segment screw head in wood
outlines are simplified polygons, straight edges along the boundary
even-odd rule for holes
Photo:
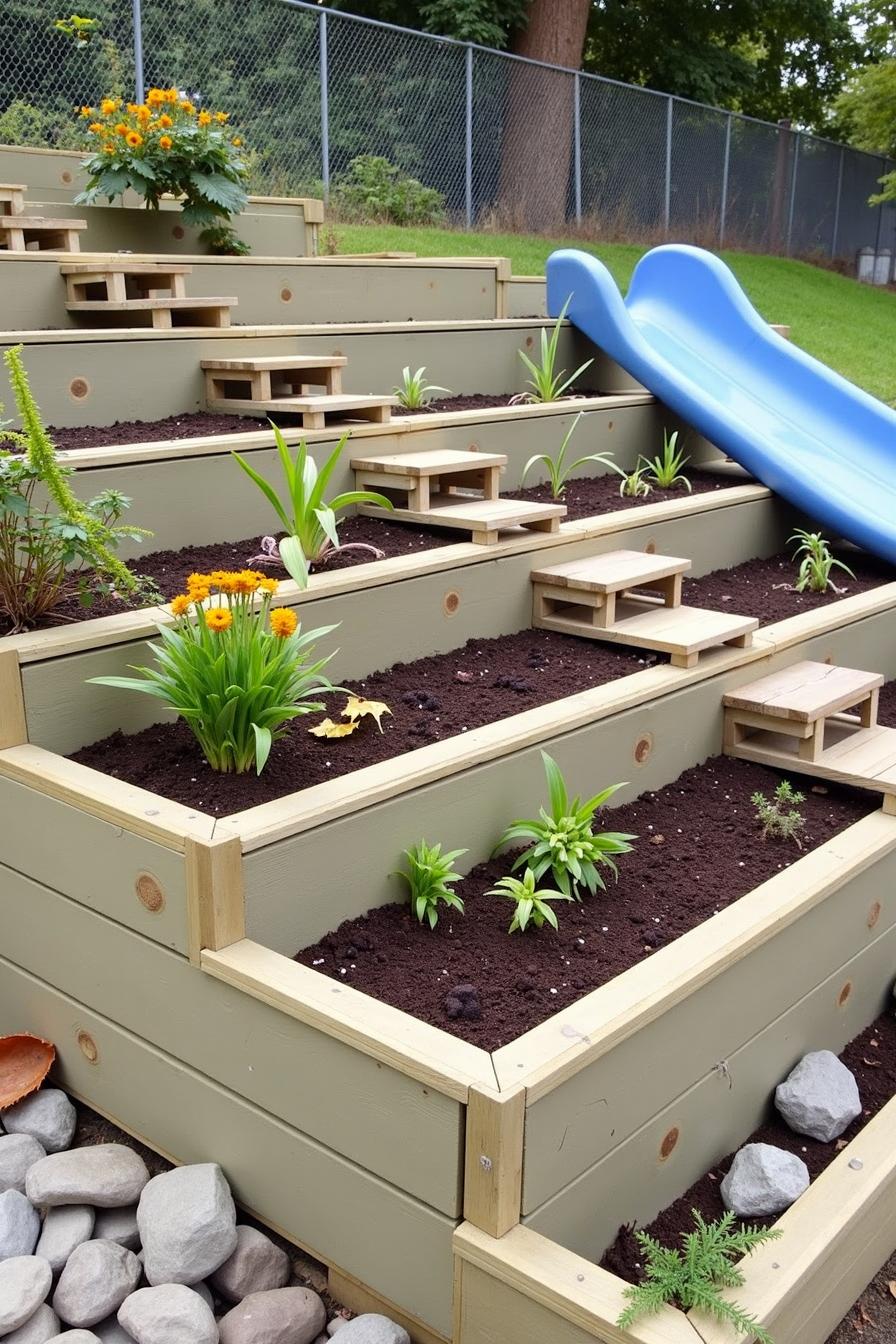
[[[486,1172],[491,1172],[493,1164],[492,1161],[488,1156],[483,1154],[479,1158],[479,1162],[482,1169]]]
[[[97,1063],[99,1052],[95,1040],[89,1032],[82,1030],[77,1033],[77,1043],[79,1048],[87,1061],[92,1064]]]
[[[664,1137],[660,1146],[659,1153],[659,1157],[660,1161],[664,1161],[669,1158],[677,1145],[680,1136],[680,1132],[678,1126],[673,1126]]]
[[[461,600],[460,595],[456,590],[448,590],[443,597],[443,609],[445,614],[449,616],[455,615],[459,608]]]
[[[137,897],[143,906],[151,913],[159,913],[165,905],[165,898],[163,890],[157,878],[149,872],[140,872],[137,877],[135,883],[135,890]]]

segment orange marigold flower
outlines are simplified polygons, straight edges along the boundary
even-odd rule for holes
[[[171,602],[171,608],[172,614],[176,617],[182,616],[188,611],[192,604],[194,599],[191,595],[181,594],[173,598]]]
[[[137,148],[143,144],[143,138],[137,131],[131,130],[126,135],[125,139],[129,147],[133,148]]]
[[[193,103],[188,100],[183,100],[180,104],[181,109],[188,114],[193,114],[195,111],[195,107]]]
[[[118,122],[113,129],[115,134],[125,136],[128,131],[127,125],[123,122]]]
[[[198,123],[201,125],[206,126],[210,124],[212,119],[211,115],[208,111],[202,110],[198,116]]]
[[[164,113],[159,116],[158,121],[159,126],[166,129],[172,127],[173,123],[173,119],[166,113]]]
[[[207,584],[211,576],[209,575],[196,572],[193,572],[187,576],[186,585],[188,589],[197,586],[201,586]]]
[[[275,594],[279,585],[277,580],[271,577],[264,576],[259,582],[258,587],[263,591],[271,595]]]
[[[208,628],[213,631],[218,632],[226,631],[232,624],[233,618],[231,612],[226,608],[218,607],[208,609],[205,613],[205,621]]]
[[[177,87],[171,86],[164,94],[164,99],[169,103],[174,104],[178,102],[180,98],[180,93]]]
[[[80,112],[81,117],[86,118],[84,119],[91,117],[94,113],[94,109],[89,106],[85,105],[81,107]]]
[[[151,88],[146,97],[146,102],[150,107],[160,105],[166,101],[166,92],[157,88]]]
[[[115,113],[118,109],[120,105],[120,100],[110,98],[106,98],[101,101],[100,107],[103,115],[109,116]]]
[[[222,124],[226,123],[229,119],[230,114],[222,111],[219,111],[214,114],[216,121]]]
[[[286,608],[276,608],[271,610],[269,619],[272,633],[279,638],[287,638],[295,632],[298,622],[296,614],[293,610]]]
[[[171,149],[173,144],[172,138],[166,135],[162,135],[159,140],[159,146],[162,150],[166,151]]]
[[[232,145],[236,147],[240,147],[243,143],[241,137],[234,137],[232,141]]]
[[[255,592],[258,586],[260,579],[265,577],[253,571],[247,570],[243,570],[232,575],[233,591],[238,594],[251,594]]]
[[[149,122],[152,116],[151,109],[145,105],[139,105],[136,110],[136,115],[137,119],[140,123],[145,124]]]
[[[88,127],[88,132],[95,134],[101,134],[105,129],[101,123],[95,122]]]
[[[116,146],[110,143],[108,143],[103,145],[103,152],[107,154],[114,155],[116,152]]]

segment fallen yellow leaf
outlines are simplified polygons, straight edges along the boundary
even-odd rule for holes
[[[308,729],[309,734],[324,738],[338,738],[348,736],[360,726],[357,721],[341,724],[335,722],[329,718],[325,718],[318,726]]]
[[[888,1281],[888,1288],[892,1296],[896,1299],[896,1280]]]
[[[364,716],[370,716],[375,719],[380,732],[383,731],[381,722],[382,714],[392,715],[392,711],[385,702],[377,702],[353,695],[349,695],[346,705],[341,712],[343,717],[350,719],[357,727],[357,721]]]

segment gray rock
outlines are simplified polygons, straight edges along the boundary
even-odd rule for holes
[[[190,1285],[190,1290],[198,1294],[214,1313],[215,1307],[215,1303],[214,1298],[209,1288],[203,1281],[194,1285]]]
[[[218,1328],[211,1309],[191,1287],[177,1284],[168,1284],[140,1289],[125,1300],[118,1312],[118,1320],[139,1344],[218,1344]]]
[[[97,1210],[94,1232],[95,1238],[113,1241],[135,1252],[139,1249],[140,1243],[136,1217],[136,1204],[118,1208]]]
[[[57,1335],[61,1327],[57,1315],[47,1303],[43,1303],[27,1321],[15,1331],[3,1337],[3,1344],[44,1344]]]
[[[385,1316],[373,1312],[357,1316],[339,1329],[338,1336],[340,1344],[411,1344],[408,1332]]]
[[[81,1244],[73,1251],[60,1276],[53,1299],[53,1306],[62,1321],[68,1325],[81,1328],[91,1327],[118,1310],[124,1300],[137,1286],[141,1273],[140,1265],[134,1253],[112,1241],[92,1240]]]
[[[29,1134],[11,1134],[0,1135],[0,1193],[11,1189],[24,1194],[26,1173],[35,1162],[46,1156],[46,1152],[40,1143]]]
[[[52,1206],[88,1203],[100,1208],[118,1207],[136,1203],[150,1176],[144,1162],[134,1150],[124,1145],[115,1143],[77,1148],[48,1155],[31,1167],[26,1178],[26,1193],[35,1205]]]
[[[326,1327],[326,1310],[322,1301],[310,1288],[287,1287],[249,1295],[219,1320],[220,1344],[311,1344]]]
[[[109,1317],[104,1321],[97,1324],[93,1329],[102,1344],[135,1344],[133,1338],[119,1323],[116,1317]]]
[[[249,1294],[281,1288],[288,1284],[291,1274],[290,1258],[264,1234],[251,1226],[239,1225],[237,1229],[237,1245],[231,1256],[212,1275],[211,1283],[220,1296],[231,1302],[239,1302]]]
[[[77,1246],[91,1238],[94,1232],[95,1212],[90,1205],[67,1205],[48,1209],[34,1253],[47,1259],[54,1273],[60,1272]]]
[[[327,1336],[331,1338],[334,1335],[348,1323],[347,1318],[337,1315],[330,1320],[326,1328]]]
[[[34,1256],[11,1257],[0,1264],[0,1336],[10,1333],[26,1323],[44,1301],[51,1287],[52,1275],[49,1265],[45,1260]]]
[[[175,1283],[190,1285],[205,1279],[230,1257],[237,1245],[236,1211],[229,1187],[219,1165],[209,1163],[183,1166],[154,1177],[147,1185],[139,1200],[137,1219],[144,1255],[144,1271],[149,1285]]]
[[[30,1135],[40,1142],[47,1153],[54,1153],[67,1149],[71,1143],[76,1128],[76,1109],[64,1092],[54,1088],[47,1088],[34,1093],[6,1111],[3,1118],[6,1130],[10,1133],[18,1133]]]
[[[729,1171],[721,1183],[720,1192],[726,1207],[742,1218],[774,1215],[786,1209],[808,1188],[810,1181],[808,1169],[802,1160],[786,1151],[764,1143],[747,1144],[737,1153]]]
[[[807,1053],[789,1075],[776,1089],[775,1104],[783,1119],[794,1132],[828,1143],[840,1136],[861,1113],[862,1107],[857,1084],[851,1071],[830,1051],[823,1050]]]
[[[77,1328],[52,1336],[48,1344],[101,1344],[98,1338],[91,1330]]]
[[[39,1214],[24,1194],[16,1190],[9,1190],[0,1194],[0,1263],[12,1257],[31,1256],[37,1243],[41,1227]]]

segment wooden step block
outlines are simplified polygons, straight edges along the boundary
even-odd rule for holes
[[[119,303],[134,299],[186,298],[185,276],[191,273],[192,266],[166,263],[139,263],[123,261],[69,263],[60,265],[60,273],[66,280],[68,304],[95,301],[106,303]]]
[[[0,249],[11,251],[52,251],[79,252],[80,245],[78,233],[87,228],[87,221],[74,219],[53,219],[15,214],[0,214]]]
[[[20,216],[24,214],[24,194],[27,188],[20,184],[0,184],[0,215],[9,216]]]
[[[302,415],[303,429],[324,429],[331,423],[338,426],[356,421],[368,421],[376,423],[388,423],[394,399],[390,397],[354,395],[323,395],[277,396],[269,400],[233,399],[216,399],[207,401],[207,410],[227,413],[242,412],[267,416],[286,413]]]
[[[235,402],[269,402],[285,397],[309,396],[313,387],[322,387],[327,395],[342,395],[341,370],[348,362],[345,356],[275,356],[238,359],[208,359],[200,362],[204,372],[206,401],[210,409],[223,409],[212,403]]]
[[[158,298],[126,298],[122,300],[88,300],[70,301],[66,303],[67,310],[73,313],[101,314],[107,317],[131,317],[150,314],[152,329],[169,330],[176,326],[202,326],[219,328],[230,326],[230,310],[239,303],[235,297],[217,298],[162,297]]]
[[[723,645],[748,647],[759,622],[754,618],[684,606],[671,606],[626,597],[617,599],[614,622],[604,625],[593,617],[601,615],[600,608],[589,608],[576,602],[564,606],[561,599],[551,602],[549,610],[541,612],[532,619],[535,626],[608,642],[614,642],[669,654],[673,666],[690,667],[696,665],[700,651]]]
[[[780,720],[775,729],[755,731],[732,741],[726,712],[726,738],[724,748],[726,754],[784,771],[880,792],[890,799],[896,798],[896,730],[875,723],[864,728],[856,716],[851,723],[846,721],[847,716],[835,716],[825,721],[821,747],[813,754],[805,754],[800,749],[809,741],[782,730]],[[894,806],[885,804],[885,811],[895,811]]]
[[[534,570],[530,577],[533,584],[533,623],[537,626],[543,616],[549,616],[559,606],[566,608],[568,615],[573,606],[582,608],[581,617],[588,624],[600,628],[610,627],[616,619],[617,597],[622,594],[647,589],[658,594],[663,604],[671,608],[681,604],[682,574],[692,566],[690,559],[626,550],[619,550]]]
[[[472,541],[481,544],[494,544],[498,540],[500,531],[518,527],[531,530],[553,532],[559,531],[560,519],[566,515],[566,505],[544,504],[506,499],[483,499],[469,498],[460,503],[461,497],[455,494],[433,496],[428,509],[419,511],[401,508],[390,511],[380,506],[368,504],[358,505],[359,512],[365,516],[379,517],[392,521],[408,521],[416,524],[470,531]]]
[[[498,499],[501,469],[507,464],[507,455],[451,450],[429,450],[404,454],[369,455],[351,460],[358,489],[373,489],[385,494],[401,507],[419,513],[431,509],[434,496],[450,496],[471,491],[478,492],[484,500],[494,501]]]

